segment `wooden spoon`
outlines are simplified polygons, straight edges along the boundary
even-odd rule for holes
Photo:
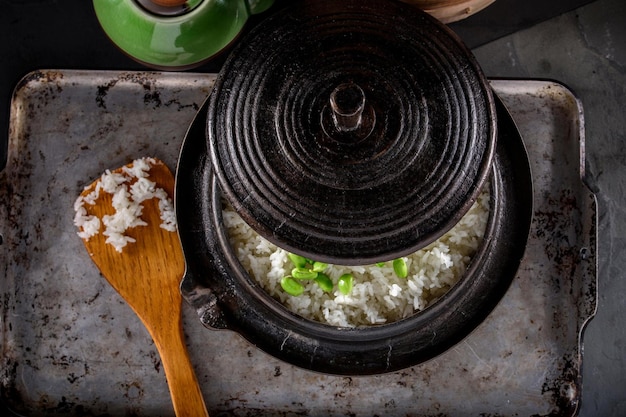
[[[134,238],[136,242],[128,243],[120,254],[112,245],[105,242],[106,238],[102,233],[102,227],[99,233],[83,241],[90,256],[110,284],[125,300],[140,318],[152,337],[161,357],[176,416],[209,416],[187,351],[182,328],[182,311],[179,284],[185,268],[182,250],[177,233],[168,231],[160,227],[161,221],[157,197],[143,202],[143,211],[141,217],[148,225],[127,229],[126,235]],[[164,163],[155,159],[147,178],[172,196],[174,188],[174,176]],[[101,218],[114,213],[111,194],[101,192],[94,205],[84,204],[88,214]],[[97,186],[99,178],[80,194],[85,197]],[[120,167],[115,172],[123,172]]]

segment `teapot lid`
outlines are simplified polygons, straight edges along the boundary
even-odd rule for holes
[[[210,96],[207,118],[207,138],[211,162],[222,192],[246,222],[261,235],[282,248],[316,260],[345,265],[368,264],[400,257],[427,245],[453,227],[474,203],[489,172],[497,134],[495,107],[490,86],[471,53],[448,28],[424,12],[401,2],[382,0],[298,0],[261,22],[238,44],[225,63]]]

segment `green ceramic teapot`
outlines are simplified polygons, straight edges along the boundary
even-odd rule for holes
[[[273,4],[274,0],[92,0],[96,15],[104,31],[114,44],[133,59],[149,67],[161,70],[183,70],[195,67],[210,59],[231,43],[237,36],[250,16],[265,11]]]

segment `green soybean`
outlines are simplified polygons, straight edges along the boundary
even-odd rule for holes
[[[309,269],[303,268],[294,268],[291,273],[292,277],[296,279],[305,280],[314,279],[318,276],[318,272]]]
[[[281,279],[281,286],[284,291],[288,294],[294,296],[300,296],[304,291],[304,286],[299,282],[290,276],[286,276]]]
[[[408,270],[407,265],[404,259],[402,258],[398,258],[393,261],[393,268],[396,275],[400,278],[406,278],[408,275]]]
[[[347,295],[352,291],[353,285],[353,275],[349,273],[348,273],[341,275],[340,278],[339,277],[337,284],[339,290],[343,295]]]
[[[315,281],[323,291],[327,292],[331,292],[333,289],[334,285],[332,281],[329,276],[323,273],[318,273],[318,275],[315,279]]]
[[[312,270],[316,272],[323,272],[328,266],[328,264],[323,262],[315,261],[313,264]]]
[[[375,265],[378,267],[382,267],[385,266],[386,262],[377,262]]]
[[[296,254],[292,253],[288,253],[287,257],[291,260],[295,267],[300,268],[305,268],[307,263],[307,259],[306,258]]]

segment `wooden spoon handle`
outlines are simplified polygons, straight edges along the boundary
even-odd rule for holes
[[[196,417],[209,416],[194,370],[192,366],[184,340],[182,329],[180,324],[169,331],[165,331],[162,327],[158,333],[152,335],[160,355],[168,384],[175,413],[177,417]]]

